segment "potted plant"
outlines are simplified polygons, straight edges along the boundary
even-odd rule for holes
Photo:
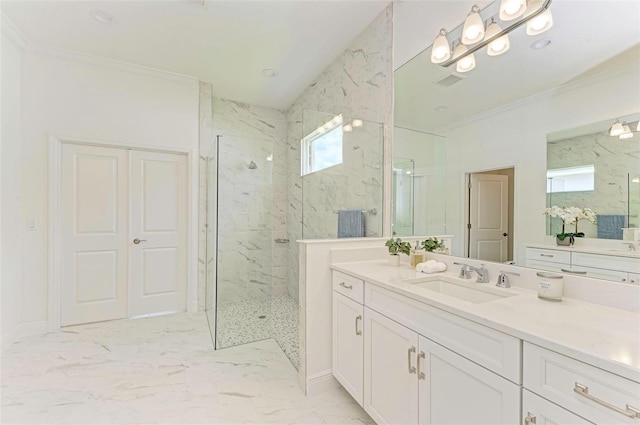
[[[438,240],[437,237],[431,237],[421,242],[423,247],[425,251],[430,252],[435,252],[433,251],[439,252],[443,250],[444,248],[444,240]]]
[[[556,245],[568,246],[573,245],[575,241],[575,237],[583,237],[586,235],[582,232],[578,232],[578,222],[581,220],[587,220],[595,225],[597,214],[589,208],[582,209],[578,207],[573,207],[561,208],[555,205],[545,210],[545,214],[553,218],[560,218],[562,221],[562,232],[556,234]],[[565,232],[565,225],[570,225],[575,223],[575,232]]]
[[[400,262],[400,253],[407,255],[411,254],[410,253],[410,245],[408,242],[404,242],[399,238],[394,239],[392,238],[386,241],[385,245],[388,249],[390,255],[389,258],[389,264],[393,266],[399,266]]]

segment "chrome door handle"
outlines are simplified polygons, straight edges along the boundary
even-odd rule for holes
[[[359,330],[358,323],[361,319],[362,321],[362,317],[363,316],[359,315],[355,318],[355,332],[357,336],[362,335],[362,332],[363,331]]]
[[[575,382],[574,392],[575,392],[594,402],[598,404],[614,411],[627,417],[632,418],[640,418],[640,409],[637,409],[627,404],[626,406],[626,410],[622,409],[602,400],[599,399],[593,396],[588,393],[588,387],[577,382]]]
[[[412,358],[412,353],[415,353],[416,351],[416,347],[412,346],[412,347],[408,349],[408,372],[411,374],[416,373],[416,367],[413,366],[411,356]]]
[[[340,282],[340,284],[339,285],[347,289],[353,289],[353,286],[352,285],[348,285],[344,283],[346,282]]]
[[[554,255],[546,254],[540,254],[540,256],[545,257],[550,257],[550,258],[554,257]]]
[[[420,369],[422,369],[421,364],[422,363],[420,359],[425,359],[426,361],[426,356],[425,352],[421,351],[418,356],[417,361],[417,369],[418,379],[426,380],[426,376],[424,372]]]
[[[146,240],[137,238],[136,237],[133,241],[134,244],[140,244],[142,242],[146,242]]]

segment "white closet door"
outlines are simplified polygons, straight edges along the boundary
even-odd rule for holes
[[[123,318],[127,316],[127,237],[128,187],[127,150],[68,144],[62,144],[61,201],[61,326]]]
[[[187,263],[187,159],[185,155],[140,151],[130,151],[130,238],[129,242],[130,280],[130,316],[134,317],[153,313],[186,310]]]

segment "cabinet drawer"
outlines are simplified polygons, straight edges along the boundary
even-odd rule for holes
[[[362,304],[364,297],[364,281],[346,274],[334,270],[333,275],[333,289],[349,298]]]
[[[366,306],[390,318],[447,348],[488,369],[518,384],[521,382],[520,370],[521,350],[521,343],[519,339],[441,310],[404,296],[368,283],[365,287],[365,302]]]
[[[522,392],[522,412],[523,416],[522,423],[526,425],[532,424],[539,425],[554,425],[558,424],[569,425],[588,425],[592,423],[548,401],[525,389]]]
[[[619,424],[623,423],[636,424],[640,423],[640,384],[565,356],[525,342],[524,347],[523,385],[524,387],[582,417],[597,424]],[[631,417],[637,414],[637,418]]]
[[[560,263],[556,263],[544,261],[533,260],[527,259],[525,263],[526,267],[555,272],[561,273],[563,268],[566,268],[570,266]]]
[[[569,268],[563,268],[562,272],[593,278],[608,280],[625,283],[628,282],[628,274],[629,273],[615,270],[608,270],[590,267],[586,267],[577,265],[575,265]]]
[[[547,249],[533,248],[526,248],[526,260],[536,260],[548,262],[570,264],[571,262],[571,252],[564,251],[558,250]]]
[[[576,265],[588,267],[622,271],[634,273],[640,273],[640,259],[617,256],[592,254],[587,253],[575,252],[573,255],[573,265]]]

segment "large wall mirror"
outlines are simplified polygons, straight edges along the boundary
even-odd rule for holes
[[[452,255],[493,261],[512,261],[525,266],[525,247],[529,244],[551,243],[552,228],[543,213],[548,203],[581,202],[617,223],[625,215],[625,226],[636,225],[638,206],[632,200],[639,195],[633,191],[634,178],[640,171],[639,134],[635,123],[633,137],[623,142],[603,135],[618,117],[636,122],[640,101],[640,2],[611,0],[577,1],[554,0],[550,6],[555,24],[549,31],[530,37],[523,27],[510,32],[510,50],[501,56],[488,56],[483,50],[475,53],[476,69],[463,73],[431,63],[431,46],[395,71],[394,173],[404,173],[405,183],[394,186],[394,211],[405,211],[405,218],[394,217],[394,225],[405,234],[424,234],[418,222],[439,223],[432,233],[453,234]],[[560,191],[548,195],[547,169],[568,168],[583,161],[575,158],[603,159],[609,157],[610,165],[596,165],[595,179],[609,180],[601,199],[560,199]],[[474,221],[479,211],[496,222],[490,225],[505,229],[494,236],[504,238],[500,249],[474,250]],[[400,165],[403,159],[408,166],[425,151],[432,155],[431,171],[442,173],[441,186],[434,190],[406,178],[413,171]],[[427,199],[431,209],[444,210],[444,218],[436,217],[402,203],[421,198]],[[487,197],[475,199],[470,187],[475,183],[497,190]],[[440,11],[427,19],[435,21],[447,15],[445,2],[438,2]],[[485,4],[480,14],[487,20],[495,3]],[[598,228],[582,228],[588,237],[598,238]],[[579,137],[601,133],[591,145]],[[420,135],[409,144],[404,140],[407,132]],[[611,173],[599,172],[598,168],[616,172],[614,185]],[[433,140],[440,142],[440,149],[433,150]],[[625,175],[627,190],[615,190],[622,188]],[[501,223],[495,218],[504,215]]]

